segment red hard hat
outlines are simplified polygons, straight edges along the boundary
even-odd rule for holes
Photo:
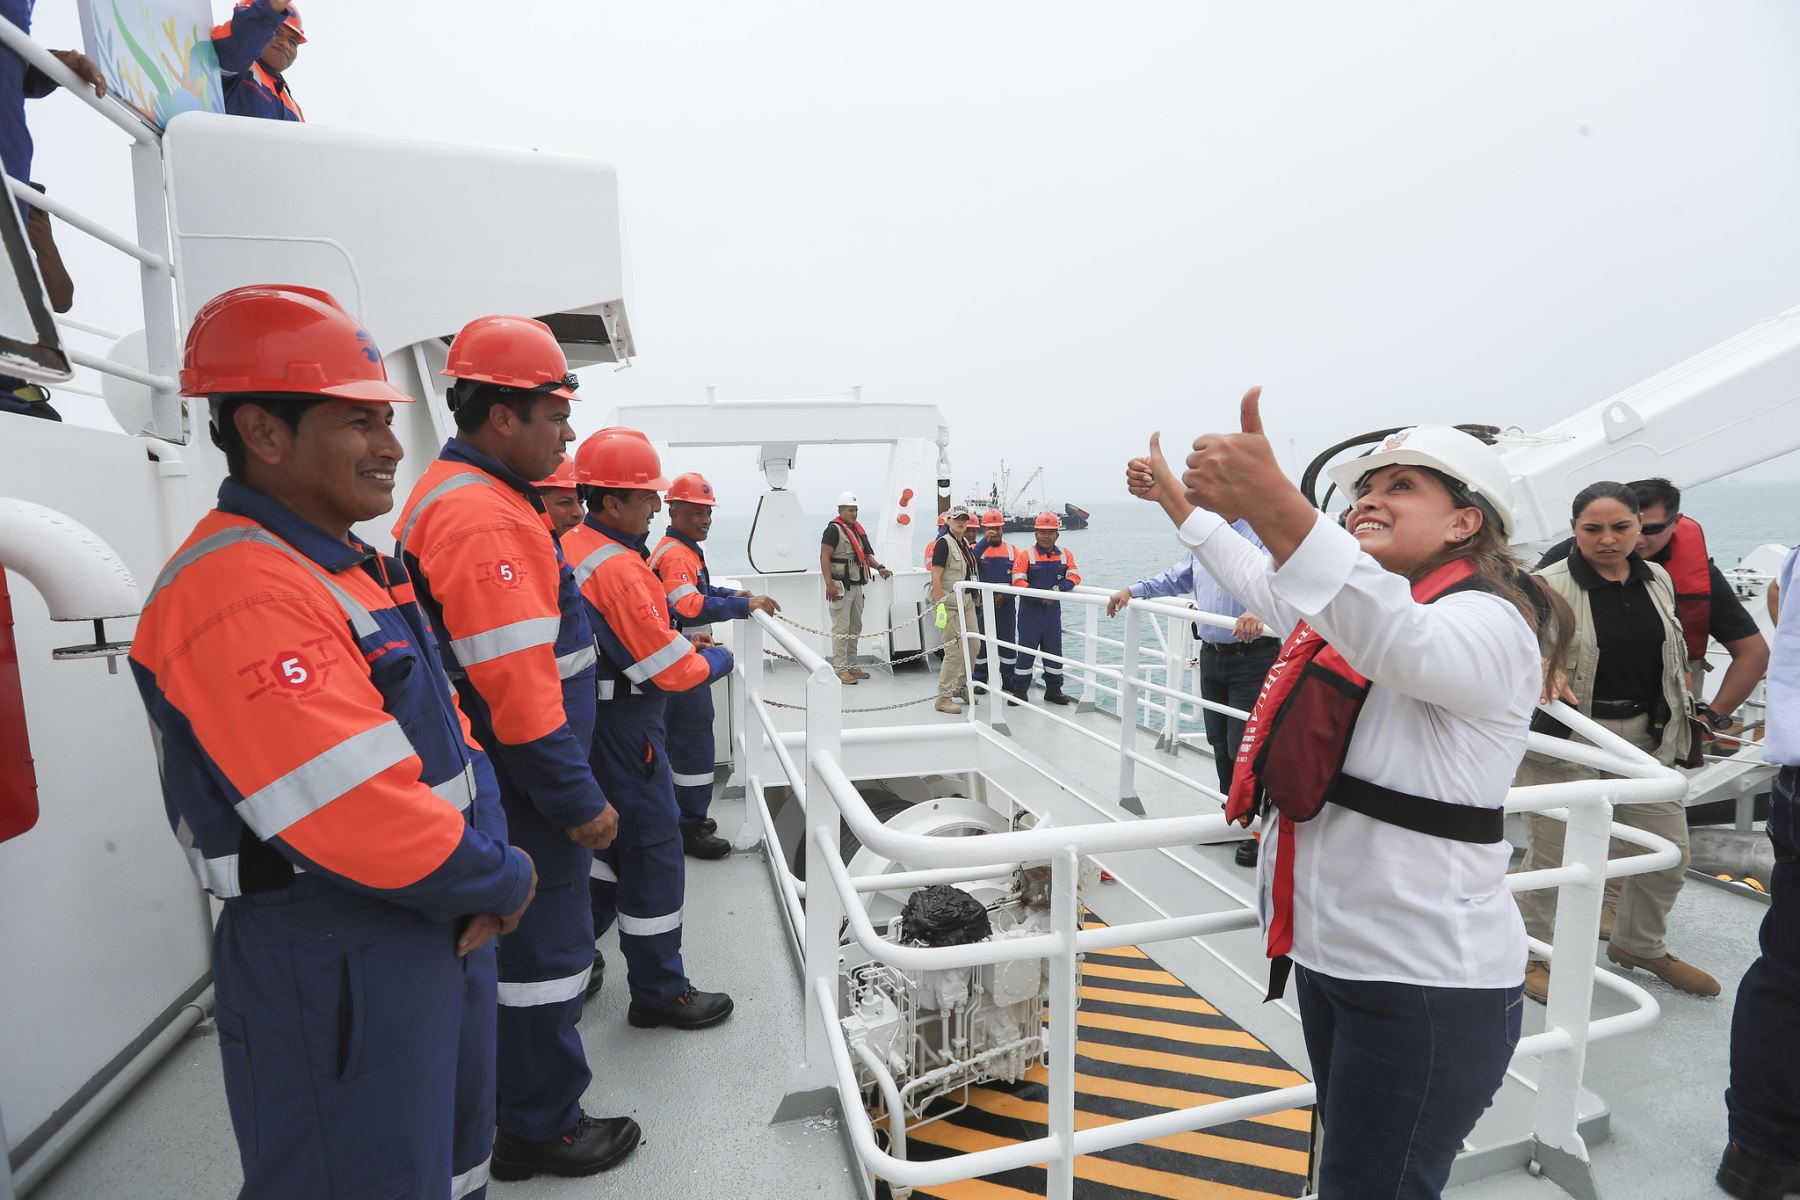
[[[533,486],[540,489],[574,489],[577,485],[573,460],[565,456],[550,476],[534,482]]]
[[[1039,514],[1035,521],[1034,526],[1035,530],[1060,530],[1060,519],[1052,512],[1046,511]]]
[[[669,502],[683,502],[712,507],[718,504],[712,485],[700,474],[693,471],[676,476],[670,486],[665,498]]]
[[[568,368],[566,357],[550,328],[541,321],[521,316],[496,315],[477,318],[463,327],[451,344],[443,376],[505,386],[573,400],[577,381]]]
[[[590,486],[642,490],[660,490],[670,487],[670,481],[662,476],[659,457],[645,435],[636,430],[620,427],[608,427],[590,436],[579,446],[575,460],[575,478],[578,483]]]
[[[254,393],[306,395],[370,404],[411,402],[414,398],[388,383],[380,351],[372,338],[328,292],[296,285],[261,284],[233,288],[209,300],[196,315],[187,336],[180,379],[181,393],[190,396]]]
[[[997,508],[988,508],[982,515],[980,523],[982,527],[1004,527],[1005,520],[1003,515]]]
[[[286,12],[283,24],[294,30],[299,42],[303,44],[307,41],[299,12],[297,8],[290,4]],[[249,8],[256,0],[238,0],[234,7],[238,9]]]

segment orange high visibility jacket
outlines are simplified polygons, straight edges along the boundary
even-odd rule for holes
[[[645,692],[680,692],[704,685],[731,670],[731,653],[723,648],[701,651],[675,631],[661,580],[648,565],[644,537],[634,538],[605,526],[591,513],[582,525],[563,534],[563,546],[573,564],[573,573],[593,625],[600,662],[598,690],[602,702]]]
[[[595,652],[592,634],[560,548],[549,532],[535,488],[495,460],[453,437],[416,485],[395,526],[401,557],[414,579],[421,607],[432,622],[450,672],[481,744],[497,757],[537,810],[558,829],[582,825],[603,811],[607,802],[588,765],[595,701]]]
[[[472,738],[440,668],[429,625],[413,603],[403,566],[357,541],[340,542],[267,497],[227,479],[215,510],[205,516],[159,576],[140,617],[131,653],[132,671],[149,713],[170,824],[203,887],[222,900],[289,887],[340,887],[381,897],[443,922],[474,913],[513,912],[525,901],[532,873],[527,859],[507,845],[493,772]]]
[[[668,604],[678,626],[705,625],[717,620],[748,619],[750,598],[738,596],[731,590],[712,586],[702,547],[670,528],[649,558],[649,565],[662,582]]]

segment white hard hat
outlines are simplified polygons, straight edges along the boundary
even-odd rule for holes
[[[1371,472],[1393,465],[1413,465],[1431,468],[1455,479],[1497,519],[1502,535],[1510,539],[1516,524],[1511,501],[1511,480],[1496,450],[1472,435],[1447,425],[1419,425],[1390,434],[1370,454],[1331,466],[1327,474],[1346,496],[1354,499],[1358,482]]]
[[[858,499],[855,493],[847,491],[840,495],[837,501],[837,507],[860,507]]]

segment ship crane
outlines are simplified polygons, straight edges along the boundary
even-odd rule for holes
[[[1007,501],[1005,507],[1008,511],[1015,509],[1026,495],[1031,485],[1042,473],[1043,469],[1041,465],[1033,470],[1016,492]]]

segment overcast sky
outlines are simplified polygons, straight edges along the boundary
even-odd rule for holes
[[[1157,426],[1182,439],[1234,420],[1237,394],[1260,381],[1271,435],[1309,453],[1346,433],[1425,418],[1543,426],[1800,301],[1800,6],[1785,3],[1343,4],[844,2],[311,1],[302,5],[311,39],[288,77],[310,120],[426,137],[600,156],[618,165],[627,219],[631,317],[641,356],[629,372],[594,371],[582,395],[636,402],[696,399],[709,383],[727,397],[834,395],[861,384],[866,399],[934,400],[949,418],[959,490],[1007,462],[1045,466],[1055,500],[1116,500],[1120,462]],[[32,105],[39,180],[120,229],[132,229],[124,145],[64,96]],[[80,282],[75,316],[111,328],[135,327],[135,275],[68,229],[59,234]],[[40,4],[35,32],[53,46],[80,40],[72,3]],[[529,196],[495,220],[531,220]],[[427,203],[441,179],[394,203]]]

